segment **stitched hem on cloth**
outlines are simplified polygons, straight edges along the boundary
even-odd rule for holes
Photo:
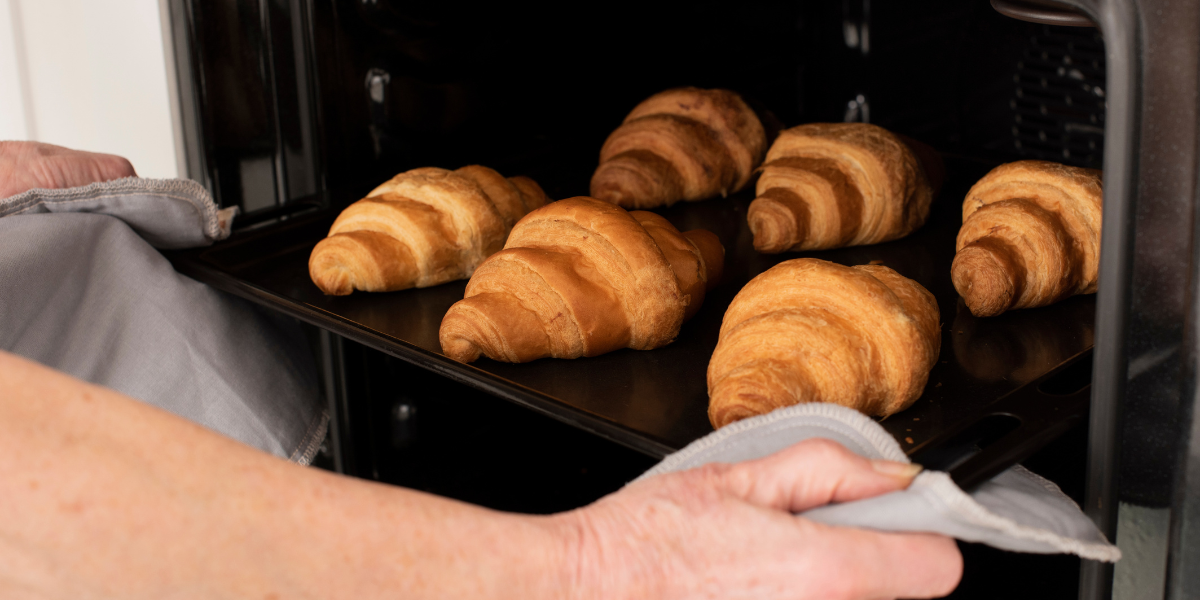
[[[129,177],[105,182],[94,183],[84,186],[60,189],[34,189],[0,200],[0,217],[20,214],[42,204],[63,204],[131,195],[151,195],[186,201],[195,209],[202,222],[205,237],[215,241],[226,238],[230,233],[233,216],[237,214],[237,207],[218,209],[207,190],[197,182],[185,179],[156,179]]]
[[[811,403],[793,406],[733,423],[688,445],[646,472],[634,481],[678,470],[702,454],[726,443],[731,437],[762,429],[820,428],[845,435],[848,429],[887,460],[910,462],[893,437],[875,421],[853,409],[828,403]],[[927,472],[921,474],[909,489],[946,508],[947,512],[976,527],[995,531],[1010,537],[1040,543],[1062,552],[1074,554],[1087,559],[1116,563],[1121,557],[1120,549],[1106,542],[1086,542],[1037,528],[1025,526],[991,512],[955,484],[945,472]],[[1013,470],[1020,475],[1031,479],[1058,497],[1068,499],[1054,484],[1018,465]]]
[[[693,442],[638,477],[635,481],[676,470],[696,456],[724,443],[729,438],[750,430],[781,425],[784,429],[816,427],[844,434],[846,429],[857,435],[885,459],[906,463],[911,462],[891,435],[870,418],[853,409],[830,403],[806,403],[780,409],[761,415],[737,421]]]
[[[313,421],[297,449],[289,456],[288,460],[304,466],[310,465],[327,434],[330,417],[328,410],[323,410],[318,418]]]
[[[948,474],[941,472],[926,472],[918,476],[924,496],[942,504],[953,514],[978,527],[994,530],[1010,537],[1042,543],[1065,553],[1074,554],[1086,559],[1108,562],[1117,562],[1121,557],[1121,550],[1108,542],[1087,542],[1062,536],[1043,529],[1025,526],[989,511],[953,483]],[[1021,468],[1021,475],[1033,474]],[[1044,478],[1036,477],[1043,482]]]

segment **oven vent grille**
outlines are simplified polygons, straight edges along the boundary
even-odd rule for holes
[[[1095,168],[1102,166],[1105,119],[1105,62],[1103,40],[1095,30],[1045,26],[1041,32],[1033,36],[1014,74],[1014,95],[1010,102],[1013,113],[1012,131],[1014,148],[1021,156]]]

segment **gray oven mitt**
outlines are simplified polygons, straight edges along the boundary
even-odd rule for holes
[[[228,236],[235,209],[219,210],[203,187],[193,181],[130,178],[60,190],[38,189],[0,200],[0,348],[141,400],[273,454],[304,464],[314,457],[329,422],[314,376],[316,371],[308,345],[297,325],[177,273],[156,248],[201,247]]]
[[[1016,465],[967,495],[944,472],[922,472],[907,489],[872,498],[815,508],[801,513],[804,518],[832,525],[868,528],[885,531],[933,532],[1006,550],[1035,553],[1070,553],[1088,559],[1115,563],[1120,557],[1120,550],[1108,542],[1091,520],[1053,483]],[[688,445],[643,474],[641,478],[688,469],[712,462],[734,463],[766,456],[806,439],[818,437],[834,440],[866,458],[910,462],[892,436],[875,421],[850,408],[823,403],[797,405],[733,423]]]

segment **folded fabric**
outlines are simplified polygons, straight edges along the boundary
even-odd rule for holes
[[[1037,553],[1070,553],[1088,559],[1115,563],[1121,555],[1077,505],[1053,483],[1017,465],[967,495],[944,472],[925,472],[917,476],[907,489],[867,499],[825,506],[799,513],[802,517],[828,524],[901,532],[933,532],[1010,551]],[[733,463],[762,457],[816,436],[837,441],[855,453],[868,458],[910,462],[897,443],[877,422],[851,409],[834,404],[813,403],[793,406],[731,424],[688,445],[643,474],[641,478],[688,469],[712,462]]]
[[[180,179],[151,179],[131,177],[79,187],[62,189],[35,189],[0,200],[0,217],[44,213],[93,213],[109,215],[123,221],[155,248],[172,249],[204,246],[228,237],[237,207],[218,209],[205,189],[195,181]]]
[[[130,178],[64,190],[33,190],[0,201],[0,348],[152,404],[260,449],[306,465],[311,460],[324,437],[328,422],[308,345],[297,324],[179,274],[155,248],[201,247],[228,236],[233,210],[219,210],[203,187],[191,181]]]

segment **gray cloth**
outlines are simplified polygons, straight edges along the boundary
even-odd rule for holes
[[[966,541],[984,543],[1000,549],[1034,553],[1071,553],[1087,559],[1114,562],[1120,558],[1120,551],[1109,543],[1088,517],[1056,485],[1016,465],[967,495],[943,472],[924,472],[917,476],[908,489],[858,501],[823,506],[801,513],[804,518],[832,525],[862,527],[885,531],[936,532]],[[806,439],[817,437],[835,440],[854,452],[868,458],[909,462],[898,443],[875,421],[851,409],[833,404],[814,403],[797,405],[731,424],[690,444],[643,474],[641,478],[688,469],[712,462],[736,463],[765,456]]]
[[[154,247],[173,248],[207,245],[228,235],[232,211],[219,211],[203,187],[187,180],[126,179],[65,190],[35,190],[0,201],[0,347],[90,382],[103,385],[176,414],[255,447],[302,464],[310,463],[324,436],[329,421],[318,391],[312,356],[298,326],[177,273]]]
[[[67,189],[36,189],[0,200],[0,217],[46,213],[89,213],[109,215],[123,221],[155,248],[173,249],[205,246],[228,236],[236,208],[218,209],[205,189],[194,181],[178,179],[147,179],[132,177]]]

